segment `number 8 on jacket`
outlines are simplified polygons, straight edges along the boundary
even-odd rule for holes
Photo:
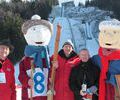
[[[45,88],[44,83],[43,83],[45,79],[43,73],[39,72],[37,72],[36,74],[35,72],[34,79],[34,88],[35,92],[39,93],[43,93],[43,92]]]

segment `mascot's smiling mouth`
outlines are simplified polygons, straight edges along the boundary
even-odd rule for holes
[[[113,44],[107,43],[104,44],[110,46]]]
[[[37,44],[42,44],[44,42],[34,42]]]

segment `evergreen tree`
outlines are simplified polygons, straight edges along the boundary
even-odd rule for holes
[[[21,0],[12,0],[12,1],[8,3],[6,2],[1,2],[0,5],[0,30],[1,28],[0,33],[0,39],[3,38],[10,38],[11,41],[15,48],[13,53],[11,54],[10,54],[9,58],[15,63],[20,60],[23,56],[25,45],[27,44],[25,40],[21,31],[21,27],[23,22],[24,22],[24,20],[30,19],[32,15],[37,14],[41,16],[41,18],[46,19],[48,18],[50,11],[51,13],[52,6],[50,5],[49,4],[47,0],[38,0],[30,2],[21,2]]]
[[[101,9],[111,11],[113,11],[114,15],[114,17],[120,20],[120,0],[91,0],[88,5],[88,2],[86,2],[87,4],[86,5],[92,6],[96,6],[100,8]]]
[[[22,58],[25,45],[26,45],[25,39],[24,38],[22,33],[21,35],[21,25],[23,21],[18,14],[14,14],[8,11],[4,16],[3,14],[3,18],[1,22],[0,23],[0,29],[1,27],[0,34],[0,39],[7,38],[9,38],[10,39],[12,44],[14,47],[14,52],[11,53],[9,57],[13,62],[14,63],[18,61]]]
[[[10,1],[14,3],[18,2],[22,2],[22,0],[12,0]]]

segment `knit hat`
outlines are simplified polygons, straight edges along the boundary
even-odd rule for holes
[[[50,31],[52,35],[52,29],[53,31],[52,26],[52,25],[49,21],[41,19],[42,18],[38,15],[33,15],[31,18],[31,20],[29,20],[24,23],[23,23],[22,27],[22,31],[25,35],[26,34],[28,29],[33,26],[38,25],[43,25],[46,26]]]
[[[119,31],[120,33],[120,21],[119,21],[116,19],[110,19],[112,20],[107,20],[100,22],[99,27],[99,29],[100,31],[105,30],[112,30]]]
[[[9,39],[1,39],[0,41],[0,45],[3,45],[8,46],[11,52],[15,49],[14,48]]]
[[[66,43],[65,41],[62,47],[62,48],[66,45],[71,45],[73,49],[74,47],[74,46],[71,40],[67,40]]]

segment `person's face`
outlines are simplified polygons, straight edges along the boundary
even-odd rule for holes
[[[5,60],[8,55],[9,55],[10,51],[9,47],[4,45],[0,45],[0,59]]]
[[[79,56],[82,61],[83,62],[87,62],[88,61],[90,56],[89,57],[89,52],[86,50],[82,50],[81,52],[80,50]]]
[[[73,50],[72,46],[68,44],[69,45],[64,45],[63,50],[66,56],[70,56],[69,55],[72,51]]]

